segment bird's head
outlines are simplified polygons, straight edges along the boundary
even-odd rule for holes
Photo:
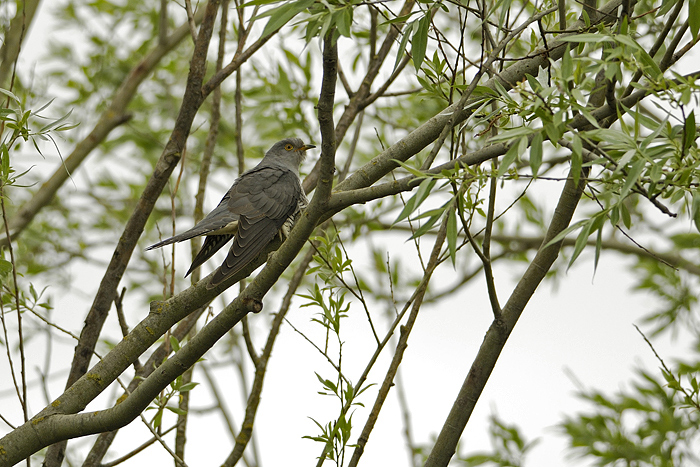
[[[297,172],[300,165],[306,155],[306,150],[309,149],[315,148],[315,145],[310,144],[306,144],[299,138],[287,138],[276,143],[266,152],[265,159],[270,162],[280,163]]]

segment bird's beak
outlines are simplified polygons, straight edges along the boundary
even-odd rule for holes
[[[300,148],[300,150],[305,151],[309,149],[312,149],[316,147],[315,145],[311,144],[306,144]]]

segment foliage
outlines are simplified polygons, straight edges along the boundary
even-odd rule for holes
[[[579,395],[592,406],[592,413],[583,413],[568,417],[560,427],[569,436],[571,447],[579,454],[589,457],[598,465],[672,466],[677,465],[696,465],[700,460],[695,449],[700,435],[698,428],[698,410],[685,404],[680,391],[661,382],[655,376],[643,371],[638,371],[638,377],[641,381],[634,382],[629,390],[610,396],[594,391],[584,391]]]
[[[697,349],[700,240],[700,151],[698,147],[698,1],[628,2],[420,1],[292,0],[213,1],[208,5],[176,2],[102,1],[41,4],[52,24],[27,24],[26,2],[9,2],[2,11],[3,57],[17,67],[0,67],[1,91],[0,191],[3,221],[12,241],[0,239],[1,312],[8,381],[0,411],[7,439],[58,414],[88,427],[85,406],[95,404],[95,418],[142,404],[138,412],[152,436],[178,464],[184,458],[188,424],[208,418],[189,400],[205,401],[222,417],[233,441],[225,465],[262,463],[255,439],[274,435],[252,431],[266,405],[284,399],[290,412],[299,405],[290,394],[317,393],[318,409],[303,426],[304,438],[318,442],[315,458],[341,465],[380,462],[362,457],[394,401],[404,422],[391,427],[404,438],[412,464],[447,465],[506,341],[540,282],[567,281],[566,271],[591,261],[595,272],[605,257],[633,256],[629,275],[651,304],[638,315],[652,339],[679,335]],[[301,167],[307,190],[332,180],[330,197],[310,204],[296,231],[311,223],[301,255],[281,247],[262,272],[215,297],[183,276],[189,257],[185,246],[149,253],[143,247],[188,227],[220,198],[238,173],[253,166],[274,142],[291,134],[313,143],[329,158],[329,134],[335,135],[334,174],[320,172],[316,151]],[[690,465],[697,462],[698,352],[685,353],[687,357],[658,373],[640,370],[630,388],[612,396],[596,390],[580,391],[591,411],[567,415],[561,426],[574,452],[599,465]],[[406,402],[393,394],[412,388],[398,380],[398,369],[420,346],[424,313],[437,309],[446,316],[443,330],[455,325],[478,294],[487,300],[470,319],[493,319],[470,371],[461,354],[454,372],[469,371],[453,405],[459,416],[427,428],[435,443],[412,439],[411,411],[453,391]],[[455,465],[524,465],[535,447],[515,425],[492,415],[489,433],[493,451],[456,455]],[[260,397],[277,359],[306,351],[282,387],[266,387],[273,397]],[[102,465],[110,449],[122,456],[141,455],[102,433],[84,465]],[[319,93],[332,45],[337,47],[338,85],[334,93]],[[275,313],[220,323],[256,300]],[[64,451],[54,447],[41,455],[49,466],[61,465]],[[70,368],[86,384],[61,395]],[[100,430],[115,433],[131,420],[111,418]],[[152,329],[177,313],[165,340]],[[231,368],[244,389],[242,401],[232,395]],[[289,345],[287,332],[304,344],[272,353],[273,346]],[[70,442],[67,460],[77,463],[84,453]],[[19,60],[11,54],[12,38],[23,41]],[[118,378],[125,395],[103,392]],[[334,111],[332,124],[319,115],[326,104]],[[193,53],[205,42],[208,30],[213,37],[204,54]],[[195,459],[207,447],[191,446],[186,455]],[[34,387],[26,381],[36,366],[40,383]],[[102,363],[88,370],[92,354]],[[269,280],[278,265],[291,265]],[[191,390],[205,381],[210,391]],[[174,443],[162,438],[173,429]]]

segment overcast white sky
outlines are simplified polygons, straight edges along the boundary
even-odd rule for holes
[[[526,465],[544,467],[579,464],[571,459],[554,427],[567,414],[585,408],[574,395],[577,388],[569,372],[586,385],[611,393],[627,385],[636,366],[654,370],[659,366],[652,353],[632,325],[658,306],[647,294],[632,292],[633,279],[627,271],[631,259],[615,254],[604,254],[594,277],[591,255],[585,254],[559,282],[556,292],[549,284],[540,288],[530,302],[503,352],[463,436],[461,453],[488,449],[487,418],[495,411],[505,422],[517,424],[528,439],[540,438],[540,444],[531,452]],[[490,323],[492,316],[481,278],[439,308],[427,306],[419,316],[402,365],[401,374],[412,413],[412,428],[416,442],[425,444],[439,431]],[[314,370],[328,377],[332,375],[327,363],[297,334],[286,324],[273,352],[256,426],[263,466],[291,465],[311,465],[322,451],[319,444],[300,437],[318,433],[309,416],[326,423],[337,414],[337,402],[316,393],[320,389]],[[366,449],[362,465],[408,465],[395,390],[393,390]],[[54,318],[77,334],[103,271],[91,265],[70,270],[83,292],[62,296],[61,291],[49,288],[55,304]],[[206,466],[222,462],[232,446],[216,415],[192,419],[188,438],[192,442],[187,461],[190,466]],[[344,326],[346,375],[355,381],[359,376],[372,343],[362,308],[354,307]],[[21,64],[22,68],[38,62],[43,44],[52,37],[51,2],[44,2],[27,40]],[[242,419],[239,383],[227,369],[216,373],[221,388],[227,391],[236,422]],[[137,420],[117,436],[120,455],[150,436]],[[504,303],[523,269],[500,265],[495,272],[501,299]],[[261,347],[271,316],[279,301],[267,297],[264,312],[251,318],[254,334]],[[288,319],[298,328],[314,332],[309,320],[315,309],[297,307],[303,301],[297,298]],[[655,341],[657,351],[669,361],[685,352],[685,345],[666,338]],[[353,419],[358,435],[376,395],[376,385],[361,398],[367,408],[358,408]],[[393,257],[408,254],[402,233],[386,237],[387,249]],[[145,465],[145,459],[162,460],[161,448],[156,445],[123,466]],[[71,357],[74,343],[66,341],[57,344],[52,358],[57,362]],[[6,377],[0,384],[1,405],[17,404],[10,394],[11,382]],[[369,378],[380,385],[390,355],[386,352]],[[452,265],[444,264],[437,272],[436,283],[449,282]],[[37,170],[54,171],[57,158],[40,159]],[[35,342],[30,357],[39,357],[29,367],[42,366],[41,343]],[[542,193],[542,200],[558,195],[561,185],[553,182]],[[54,380],[51,397],[58,396],[66,378],[63,374]],[[40,411],[42,398],[33,390],[32,411]],[[147,314],[147,303],[130,303],[137,313]],[[0,357],[0,374],[8,374],[7,361]],[[357,247],[356,267],[366,261]],[[222,193],[210,194],[210,210]],[[189,246],[184,245],[180,257],[187,262]],[[207,391],[202,385],[193,392],[198,398]],[[107,322],[118,335],[114,319]],[[202,372],[195,374],[195,380],[203,380]],[[83,122],[84,131],[94,122]],[[206,452],[193,450],[207,445]],[[396,463],[397,454],[406,463]],[[111,244],[104,252],[111,255]]]

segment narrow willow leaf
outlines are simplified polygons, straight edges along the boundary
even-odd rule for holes
[[[527,138],[522,136],[517,142],[513,142],[510,147],[501,161],[498,171],[497,175],[499,178],[503,176],[507,172],[510,167],[516,160],[521,152],[520,149],[524,140],[525,144],[525,147],[527,147]]]
[[[415,195],[410,198],[406,203],[400,214],[394,222],[395,224],[405,219],[409,216],[420,206],[430,193],[436,182],[436,179],[430,178],[426,178],[421,183]]]
[[[690,13],[688,19],[689,27],[694,40],[698,39],[700,28],[700,0],[689,0],[688,9]]]
[[[597,43],[604,42],[610,40],[609,36],[602,35],[594,33],[586,33],[572,36],[564,37],[560,37],[559,40],[570,42],[581,43]]]
[[[683,134],[683,152],[686,153],[691,147],[695,140],[696,136],[696,126],[695,119],[694,110],[692,110],[687,117],[684,123]]]
[[[555,244],[561,241],[570,233],[580,228],[584,224],[589,221],[585,220],[582,220],[575,223],[564,230],[558,234],[544,246],[546,248]]]
[[[615,172],[618,172],[628,164],[636,154],[636,149],[631,149],[627,151],[626,151],[620,159],[617,164],[617,167],[615,168]]]
[[[620,209],[620,215],[624,226],[628,229],[630,229],[632,225],[631,216],[629,210],[626,205],[624,201],[619,203]]]
[[[550,141],[554,144],[558,142],[562,135],[562,131],[560,127],[551,122],[547,122],[544,126],[545,133]]]
[[[20,105],[22,103],[21,102],[17,96],[10,91],[6,89],[2,88],[0,88],[0,93],[5,95],[9,97],[13,100],[14,100],[16,104]]]
[[[489,137],[489,142],[492,143],[512,140],[518,137],[527,136],[534,133],[536,130],[529,128],[523,126],[523,127],[512,128],[504,130],[490,138]]]
[[[542,91],[542,86],[537,80],[535,77],[528,73],[527,72],[525,76],[532,91],[538,93]]]
[[[693,198],[691,211],[693,220],[697,230],[700,231],[700,192],[695,191],[692,196]]]
[[[39,130],[39,133],[43,133],[49,131],[58,127],[71,116],[72,112],[72,108],[68,113],[56,120],[49,123],[43,127]],[[70,126],[75,128],[78,124],[74,124]]]
[[[9,151],[7,146],[4,142],[0,144],[0,174],[2,175],[2,179],[3,183],[7,183],[8,179],[10,175],[10,162]]]
[[[620,210],[618,206],[614,206],[610,211],[610,222],[613,227],[617,226],[620,218]]]
[[[579,179],[581,175],[582,163],[583,162],[582,143],[581,139],[578,134],[574,134],[574,138],[572,144],[571,173],[572,171],[573,177],[574,185],[578,185]]]
[[[565,48],[563,57],[562,58],[562,69],[561,67],[562,78],[567,79],[573,76],[573,61],[570,54],[570,49],[568,44]]]
[[[195,388],[199,383],[197,382],[191,382],[189,383],[184,384],[178,389],[180,393],[184,392],[188,392]]]
[[[601,225],[601,228],[597,231],[595,251],[594,258],[594,275],[597,270],[597,267],[599,262],[600,254],[602,250],[602,237],[603,229]]]
[[[456,267],[456,250],[458,229],[457,228],[457,222],[456,220],[457,216],[455,211],[450,208],[447,212],[447,229],[446,234],[449,254],[452,262],[453,268]]]
[[[279,0],[252,0],[252,1],[244,3],[241,7],[241,8],[251,6],[263,5],[275,3],[279,3],[281,1]]]
[[[641,175],[645,168],[646,162],[643,158],[639,158],[632,166],[630,170],[628,171],[627,176],[620,193],[620,197],[624,199],[630,191]]]
[[[640,47],[638,51],[638,55],[642,64],[644,65],[644,69],[651,75],[652,79],[656,79],[661,78],[662,72],[658,65],[645,49]]]
[[[412,240],[420,237],[429,231],[436,223],[442,216],[444,211],[440,210],[435,210],[429,220],[417,229],[413,235],[408,240]]]
[[[396,159],[392,159],[392,161],[416,177],[420,178],[424,178],[425,174],[419,170],[414,168],[402,161]]]
[[[398,48],[396,60],[394,66],[394,71],[397,68],[405,52],[406,46],[409,38],[412,32],[417,25],[417,21],[410,22],[412,23],[407,23],[405,27],[403,32],[403,36]]]
[[[414,32],[412,39],[412,47],[411,52],[416,72],[418,72],[423,61],[424,60],[427,47],[429,29],[431,16],[429,11],[424,17],[419,20],[417,29]]]
[[[590,233],[592,224],[592,220],[588,220],[583,226],[577,237],[572,255],[572,256],[567,267],[567,270],[573,265],[575,261],[579,256],[585,247]]]
[[[272,33],[286,24],[294,17],[314,4],[315,0],[299,0],[294,2],[284,3],[284,4],[258,16],[258,17],[267,16],[271,16],[265,27],[262,34],[262,38]]]
[[[543,150],[542,146],[543,144],[543,137],[541,132],[539,132],[534,135],[530,148],[530,167],[532,171],[532,175],[536,177],[540,166],[541,166]]]
[[[614,36],[615,40],[620,43],[628,46],[636,51],[643,50],[641,46],[635,41],[630,36],[622,34],[618,34]]]

